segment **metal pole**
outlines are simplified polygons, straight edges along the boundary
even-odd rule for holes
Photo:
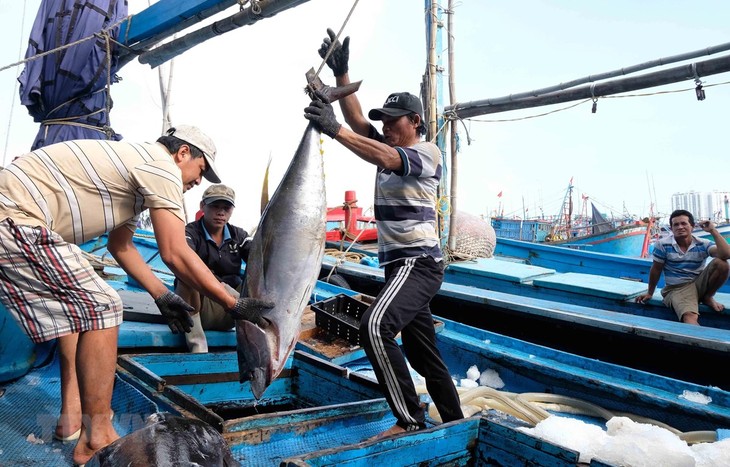
[[[242,11],[222,20],[213,23],[175,40],[140,55],[139,61],[154,68],[176,56],[209,39],[244,26],[253,24],[262,19],[271,17],[282,11],[295,7],[310,0],[261,0]]]
[[[730,71],[730,55],[717,58],[683,65],[664,70],[633,77],[623,78],[602,83],[596,83],[565,91],[556,92],[534,97],[525,98],[505,103],[496,103],[491,99],[461,103],[444,109],[456,118],[467,118],[482,115],[555,104],[622,93],[665,85]]]

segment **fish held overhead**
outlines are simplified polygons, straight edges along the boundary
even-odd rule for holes
[[[251,244],[242,295],[272,302],[276,305],[262,314],[264,324],[260,326],[242,319],[236,322],[237,350],[240,382],[250,381],[253,394],[258,400],[282,370],[299,337],[302,316],[318,276],[323,258],[326,233],[326,204],[323,162],[320,133],[311,122],[306,129],[289,167],[263,213]],[[331,102],[356,92],[361,82],[341,87],[328,87],[310,70],[306,75],[310,95],[316,91]]]
[[[250,381],[253,394],[258,399],[283,368],[298,339],[302,316],[318,276],[324,252],[326,224],[326,205],[323,163],[319,130],[309,123],[289,167],[262,215],[251,245],[242,295],[273,302],[276,306],[264,312],[262,316],[266,324],[260,327],[248,321],[240,320],[236,322],[237,349],[240,382]]]

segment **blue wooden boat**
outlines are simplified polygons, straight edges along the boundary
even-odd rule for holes
[[[561,273],[572,272],[632,280],[646,284],[652,263],[651,259],[588,251],[547,243],[538,243],[505,238],[498,238],[493,253],[494,257],[520,263],[551,269]],[[376,256],[372,246],[367,244],[354,244],[350,242],[327,242],[330,248],[349,251],[372,257]],[[720,292],[730,292],[730,287],[727,283]],[[664,280],[662,275],[658,284],[661,288],[664,284]]]
[[[466,324],[555,348],[680,379],[730,388],[730,378],[715,371],[715,365],[722,366],[730,349],[730,332],[727,315],[713,315],[708,311],[705,315],[714,319],[718,327],[694,327],[676,321],[672,312],[664,308],[657,295],[644,309],[631,300],[644,290],[644,285],[629,281],[599,279],[596,275],[579,276],[551,274],[546,269],[527,266],[518,274],[514,263],[487,260],[476,263],[453,263],[448,266],[445,281],[431,305],[444,317]],[[350,287],[360,292],[373,295],[378,293],[384,281],[382,269],[368,265],[339,261],[326,256],[323,265],[323,278],[336,266],[337,275],[346,280]],[[708,366],[695,365],[696,360],[706,362]],[[612,304],[614,311],[606,310]]]
[[[516,240],[502,238],[497,241],[495,246],[494,255],[511,259],[535,266],[553,269],[559,272],[575,272],[634,280],[646,283],[652,260],[648,259],[579,250],[545,244],[538,244]],[[661,278],[659,286],[663,286],[663,278]]]
[[[637,304],[634,298],[646,292],[646,285],[632,280],[581,273],[559,273],[552,269],[501,260],[496,258],[451,263],[447,268],[445,280],[450,283],[470,286],[528,297],[532,297],[613,311],[662,320],[677,321],[676,314],[662,303],[661,289],[656,290],[653,298],[644,304]],[[718,313],[704,305],[700,305],[701,319],[701,326],[730,330],[730,316],[726,313]],[[719,293],[714,297],[730,310],[730,294]]]
[[[490,222],[498,239],[506,238],[530,242],[544,242],[546,238],[550,233],[552,229],[552,222],[542,219],[515,219],[500,217],[492,217]]]
[[[227,350],[205,354],[170,353],[180,342],[163,324],[135,323],[148,327],[144,337],[125,338],[132,323],[122,323],[119,342],[143,346],[122,348],[112,402],[115,411],[114,426],[123,435],[140,428],[149,414],[162,411],[200,419],[219,429],[231,447],[235,458],[245,465],[331,465],[371,465],[374,458],[402,465],[486,465],[487,458],[505,465],[522,464],[528,458],[537,465],[576,465],[579,454],[567,447],[557,446],[517,430],[532,425],[519,417],[490,410],[461,421],[441,425],[430,419],[427,431],[381,441],[367,441],[395,421],[368,373],[369,365],[360,348],[311,335],[302,339],[279,378],[272,384],[259,402],[254,399],[247,383],[238,383],[235,351]],[[724,439],[730,426],[730,393],[717,388],[695,385],[550,349],[438,318],[437,335],[438,345],[456,379],[465,377],[470,366],[495,370],[506,384],[502,391],[556,394],[596,404],[612,413],[626,412],[668,424],[680,432],[703,431],[712,439]],[[0,398],[0,437],[3,447],[3,464],[20,465],[27,461],[42,465],[68,465],[72,446],[50,440],[58,409],[59,386],[57,360],[50,363],[5,386],[4,396]],[[712,399],[708,404],[681,399],[686,390]],[[234,333],[218,333],[221,345],[233,346]],[[599,425],[606,421],[590,413],[579,417]],[[138,353],[145,348],[154,349],[157,353]]]
[[[573,188],[572,179],[566,190],[560,214],[549,219],[542,218],[522,219],[497,216],[491,218],[491,224],[494,229],[497,239],[510,239],[530,242],[545,243],[590,251],[633,257],[641,257],[645,237],[650,227],[642,222],[627,219],[608,220],[591,201],[591,216],[588,215],[588,197],[583,197],[583,214],[574,218],[572,196]]]
[[[554,223],[540,219],[519,219],[493,218],[490,223],[494,229],[499,242],[503,239],[508,239],[562,246],[574,249],[633,257],[640,257],[646,231],[646,226],[625,225],[614,228],[604,232],[588,233],[583,233],[557,240],[551,234]]]
[[[557,244],[571,248],[630,257],[641,257],[643,244],[646,233],[647,227],[638,225],[624,225],[615,228],[609,231],[589,234],[581,236],[572,237],[564,242],[558,242]]]
[[[133,355],[123,366],[139,376],[139,388],[146,394],[162,386],[172,395],[178,389],[182,394],[168,398],[181,401],[181,408],[220,427],[239,459],[251,465],[259,465],[252,460],[271,455],[271,444],[280,445],[273,461],[283,460],[291,465],[301,462],[316,466],[315,458],[341,459],[350,465],[366,465],[371,456],[410,460],[401,465],[417,465],[423,461],[435,466],[456,459],[465,464],[476,460],[474,448],[485,424],[503,433],[491,443],[506,450],[497,455],[491,446],[481,447],[491,456],[513,461],[523,458],[523,452],[504,448],[504,440],[520,436],[515,430],[526,423],[515,418],[486,414],[484,421],[471,419],[444,425],[432,424],[426,432],[383,443],[366,442],[367,438],[393,422],[387,406],[379,399],[369,375],[370,366],[361,348],[346,344],[334,346],[330,340],[304,334],[284,376],[275,382],[272,392],[256,403],[258,414],[249,416],[253,402],[248,390],[227,373],[235,370],[235,354],[226,352],[205,356],[179,354]],[[507,384],[503,390],[522,392],[547,392],[586,400],[613,411],[632,412],[651,419],[660,415],[680,430],[717,430],[730,421],[730,412],[709,414],[715,410],[697,403],[703,416],[691,421],[692,406],[678,396],[685,391],[700,392],[720,403],[726,393],[715,388],[704,388],[544,348],[442,319],[437,329],[439,347],[456,379],[464,377],[471,365],[496,370]],[[544,460],[566,456],[574,463],[577,458],[568,448],[535,448],[533,454]],[[308,452],[293,455],[288,449],[294,443],[308,446]],[[342,296],[334,296],[327,300],[341,300]],[[536,447],[539,440],[528,439]],[[290,437],[297,432],[296,442]]]
[[[372,459],[410,459],[402,465],[485,465],[485,459],[494,459],[505,465],[523,464],[527,459],[540,465],[576,465],[579,454],[516,430],[529,425],[525,420],[491,410],[458,422],[440,424],[431,419],[428,429],[411,435],[376,442],[366,440],[391,425],[395,421],[376,388],[363,350],[332,336],[323,337],[313,313],[306,314],[301,339],[282,376],[273,383],[259,402],[254,400],[247,383],[238,383],[234,333],[208,331],[208,341],[215,353],[203,354],[175,353],[185,347],[181,336],[172,334],[162,322],[148,294],[131,283],[110,263],[101,270],[123,297],[126,317],[119,334],[120,357],[113,398],[114,426],[123,435],[142,427],[147,415],[162,411],[202,419],[222,432],[237,459],[247,465],[324,465],[335,460],[346,465],[371,465]],[[730,394],[719,388],[687,383],[551,349],[437,317],[438,346],[456,379],[464,378],[471,365],[495,370],[504,381],[508,391],[551,393],[582,399],[616,412],[627,412],[665,422],[681,431],[710,430],[719,440],[730,426]],[[71,446],[51,440],[60,402],[58,363],[54,354],[47,354],[25,375],[4,385],[0,401],[0,440],[3,464],[20,465],[26,462],[43,465],[70,465]],[[342,300],[356,293],[320,281],[312,298],[315,309],[330,300]],[[134,239],[151,265],[157,258],[154,242],[142,233]],[[712,398],[711,404],[692,403],[678,397],[687,391]],[[103,238],[84,246],[88,251],[103,252]],[[602,424],[602,419],[591,416],[593,423]],[[156,271],[165,278],[163,268]]]
[[[446,268],[445,282],[464,285],[483,289],[544,299],[665,320],[676,321],[676,315],[661,302],[661,282],[652,299],[644,304],[637,304],[633,299],[646,291],[646,280],[652,261],[636,258],[626,258],[619,255],[597,254],[544,245],[536,245],[526,242],[498,239],[494,257],[452,262]],[[702,326],[730,329],[730,316],[727,312],[717,313],[704,305],[700,305]],[[354,248],[349,251],[363,255],[360,264],[378,266],[373,252],[363,249]],[[730,287],[726,284],[715,298],[730,310]],[[325,261],[324,267],[328,271],[340,262],[330,258]],[[345,271],[352,263],[344,263],[336,269]]]
[[[647,284],[630,276],[630,267],[643,266],[646,260],[625,262],[623,257],[616,255],[594,254],[540,245],[534,249],[525,242],[514,242],[498,239],[497,250],[514,253],[518,256],[496,255],[492,258],[481,258],[468,261],[455,261],[447,266],[444,281],[451,283],[522,296],[531,297],[671,321],[676,321],[676,315],[662,303],[660,287],[656,290],[653,298],[645,304],[637,304],[633,299],[646,291]],[[715,312],[705,305],[700,305],[702,326],[724,329],[730,329],[730,314]],[[345,276],[351,275],[346,269],[352,266],[351,262],[340,265],[335,256],[325,259],[324,268],[328,274],[333,266]],[[378,266],[373,251],[355,248],[349,251],[364,255],[359,264]],[[730,293],[722,291],[714,297],[730,310]],[[600,262],[606,261],[606,273],[601,274]],[[361,269],[356,267],[353,271],[368,276]]]
[[[637,281],[646,284],[648,280],[649,272],[652,262],[652,258],[640,258],[589,251],[584,251],[545,244],[540,244],[508,239],[498,239],[494,252],[494,256],[537,266],[553,269],[557,272],[575,272]],[[726,282],[720,289],[720,293],[730,293],[730,283]],[[658,287],[664,287],[664,279],[663,274],[658,283]]]

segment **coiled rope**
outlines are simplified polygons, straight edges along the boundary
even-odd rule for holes
[[[457,387],[465,418],[486,410],[492,409],[509,414],[534,426],[551,415],[549,411],[582,415],[609,420],[614,417],[619,416],[626,417],[637,423],[651,424],[668,430],[689,444],[717,441],[717,434],[713,431],[700,431],[682,432],[660,421],[628,413],[618,412],[612,412],[595,404],[579,399],[555,394],[541,393],[514,393],[502,391],[486,386],[482,386],[475,388]],[[430,403],[428,413],[431,418],[440,422],[441,418],[434,404]],[[416,387],[418,394],[428,394],[425,386]]]

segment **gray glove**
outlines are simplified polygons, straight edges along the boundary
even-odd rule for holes
[[[305,110],[305,118],[313,122],[315,125],[321,132],[334,139],[342,126],[337,120],[334,113],[332,105],[324,102],[318,98],[315,98]]]
[[[165,319],[169,327],[173,334],[182,333],[187,333],[191,331],[193,325],[193,321],[189,313],[195,309],[179,296],[168,290],[165,294],[155,299],[155,303],[159,309],[161,314]]]
[[[236,320],[244,320],[249,321],[261,327],[265,326],[268,322],[261,316],[264,312],[276,306],[273,302],[261,300],[254,298],[239,298],[234,306],[226,311]]]
[[[334,41],[333,49],[326,62],[332,71],[335,77],[343,75],[348,72],[349,51],[349,36],[344,39],[342,43],[335,39],[336,35],[332,29],[328,28],[327,33],[329,37],[324,38],[323,42],[319,50],[319,55],[323,58],[326,56],[327,52]]]

